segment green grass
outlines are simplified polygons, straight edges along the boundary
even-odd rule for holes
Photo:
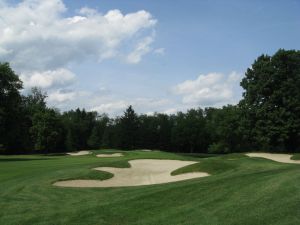
[[[290,158],[293,160],[300,160],[300,154],[298,153],[299,154],[295,154]]]
[[[171,175],[177,175],[190,172],[206,172],[212,175],[214,175],[225,172],[230,171],[238,167],[230,162],[224,161],[219,159],[219,158],[215,160],[204,160],[198,163],[194,164],[184,167],[178,169],[172,172]]]
[[[156,151],[152,152],[144,152],[138,151],[124,152],[125,156],[116,158],[98,158],[94,155],[104,151],[95,151],[93,155],[77,157],[49,155],[7,156],[0,156],[0,224],[7,225],[69,225],[124,225],[128,224],[139,225],[169,225],[184,224],[188,225],[205,224],[210,225],[219,224],[300,224],[300,165],[279,163],[269,160],[246,157],[240,154],[231,154],[222,156],[208,157],[204,155],[181,155]],[[166,184],[135,187],[117,188],[64,188],[51,185],[55,181],[75,178],[86,179],[107,179],[113,175],[109,173],[91,170],[91,168],[103,166],[129,167],[128,160],[141,158],[192,160],[200,162],[177,170],[173,174],[195,171],[209,172],[213,176]],[[114,150],[105,150],[104,153],[112,153]]]

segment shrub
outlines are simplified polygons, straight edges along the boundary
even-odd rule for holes
[[[215,154],[225,153],[229,153],[229,149],[227,145],[221,142],[217,142],[219,143],[214,143],[210,145],[208,149],[208,153]]]

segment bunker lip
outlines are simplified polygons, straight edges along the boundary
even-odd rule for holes
[[[78,156],[91,154],[93,152],[87,151],[81,151],[77,152],[68,152],[67,155],[74,156]]]
[[[246,155],[250,157],[257,157],[269,159],[278,162],[285,163],[300,164],[300,160],[293,160],[291,159],[292,155],[291,154],[287,154],[269,153],[247,153]]]
[[[77,152],[71,152],[67,153],[67,155],[74,156],[79,156],[91,154],[91,152],[89,151],[79,151]]]
[[[171,172],[179,168],[199,162],[191,161],[170,160],[150,159],[138,159],[136,160],[130,160],[129,162],[131,166],[130,168],[124,168],[102,167],[94,168],[94,170],[103,171],[109,172],[115,175],[111,178],[103,181],[99,180],[75,180],[59,181],[54,183],[53,185],[63,187],[122,187],[137,186],[159,184],[167,183],[209,176],[209,174],[205,172],[195,172],[182,174],[174,176],[171,175]]]
[[[97,154],[96,157],[104,158],[117,157],[125,156],[121,153],[115,153],[111,154]]]

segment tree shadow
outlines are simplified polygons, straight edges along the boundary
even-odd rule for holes
[[[48,154],[43,154],[43,156],[50,156],[48,157],[55,156],[65,156],[68,154],[66,153],[46,153]]]
[[[176,153],[179,155],[184,156],[188,156],[198,158],[208,158],[220,156],[220,154],[216,154],[200,153]]]
[[[10,162],[25,161],[31,161],[46,160],[53,160],[50,158],[0,158],[0,162]]]

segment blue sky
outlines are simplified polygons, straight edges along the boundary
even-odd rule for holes
[[[9,61],[24,82],[25,92],[33,86],[40,86],[49,94],[48,104],[64,110],[81,106],[89,110],[96,110],[100,113],[106,112],[112,115],[120,115],[127,105],[132,104],[139,113],[165,112],[170,113],[194,107],[221,106],[238,102],[242,92],[239,83],[244,73],[257,57],[263,53],[272,54],[280,48],[291,49],[300,49],[300,1],[292,0],[279,1],[213,0],[167,0],[161,1],[155,0],[42,0],[8,1],[0,0],[0,61]],[[20,16],[16,19],[11,19],[16,13]]]

